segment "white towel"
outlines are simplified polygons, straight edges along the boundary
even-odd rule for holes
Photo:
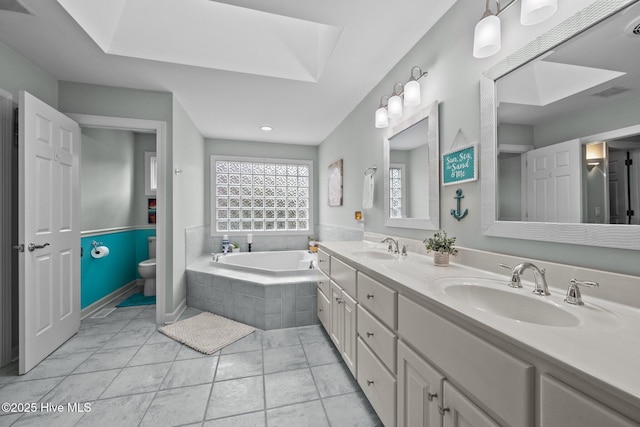
[[[373,174],[366,174],[364,178],[363,191],[363,202],[362,209],[369,209],[373,207],[374,187],[374,178]]]

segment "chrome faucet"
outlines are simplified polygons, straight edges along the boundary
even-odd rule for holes
[[[540,269],[535,265],[529,262],[524,262],[517,265],[512,269],[510,286],[516,288],[521,288],[522,286],[520,277],[524,271],[531,269],[534,274],[535,287],[534,288],[533,293],[537,295],[546,296],[550,295],[545,276],[545,269]],[[508,266],[500,265],[506,267]]]
[[[392,238],[388,237],[387,237],[380,242],[382,243],[388,243],[388,252],[393,252],[394,254],[398,254],[399,252],[399,246],[397,241]]]
[[[570,280],[570,284],[568,288],[566,296],[564,301],[569,304],[576,305],[584,305],[579,287],[578,286],[598,287],[600,283],[593,281],[586,281],[578,280],[574,278]]]

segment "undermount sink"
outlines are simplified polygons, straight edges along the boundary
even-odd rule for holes
[[[437,284],[442,287],[444,293],[458,302],[463,303],[478,310],[513,320],[547,326],[566,327],[578,326],[581,322],[578,318],[555,303],[543,297],[525,294],[531,290],[523,289],[509,289],[506,284],[501,284],[496,280],[476,278],[472,279],[453,278],[439,279]],[[503,285],[505,289],[497,288]]]
[[[379,251],[373,250],[360,250],[351,252],[353,255],[358,256],[369,258],[384,260],[396,259],[396,256],[390,253],[386,252]]]

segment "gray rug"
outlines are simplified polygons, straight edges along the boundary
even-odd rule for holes
[[[224,347],[254,332],[255,328],[215,314],[207,312],[202,312],[196,316],[170,324],[159,329],[160,332],[171,338],[205,354],[212,354]]]

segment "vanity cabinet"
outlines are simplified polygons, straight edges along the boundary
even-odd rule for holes
[[[548,375],[543,374],[540,378],[540,427],[575,427],[592,426],[625,427],[638,426],[638,424],[621,415],[615,411],[596,401],[570,386],[563,383]]]
[[[444,380],[443,387],[443,406],[439,411],[442,415],[443,420],[442,427],[500,427],[500,424],[497,423],[450,383]]]
[[[350,370],[355,377],[356,373],[356,365],[357,361],[356,357],[357,347],[356,341],[357,335],[357,318],[356,309],[357,305],[356,301],[335,282],[331,280],[331,318],[329,332],[330,337]]]
[[[396,378],[379,360],[374,353],[364,342],[360,336],[357,341],[358,345],[358,371],[357,380],[361,388],[381,420],[386,427],[392,427],[396,425]]]
[[[442,400],[441,387],[445,377],[411,349],[401,340],[398,344],[397,391],[397,427],[440,427],[442,418],[439,412]]]

